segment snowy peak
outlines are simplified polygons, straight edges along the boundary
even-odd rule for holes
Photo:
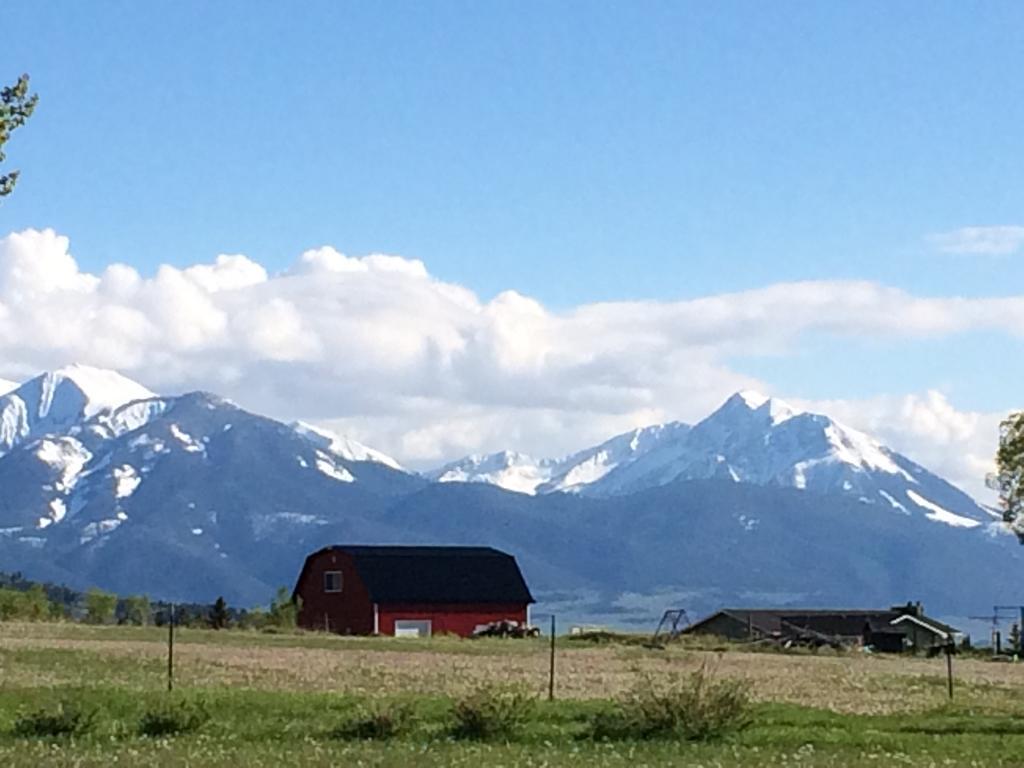
[[[714,413],[705,420],[709,421],[718,418],[749,418],[775,426],[803,413],[802,411],[777,398],[773,398],[752,390],[744,390],[733,395]]]
[[[767,464],[799,468],[822,462],[843,464],[858,470],[882,472],[902,476],[913,483],[913,478],[894,461],[889,450],[868,435],[835,421],[828,416],[801,411],[780,400],[749,392],[740,392],[728,399],[724,405],[694,427],[694,437],[726,459],[732,458],[738,464],[748,464],[755,475],[762,475]],[[765,482],[768,478],[761,477],[754,482]],[[794,484],[801,488],[799,477]]]
[[[864,433],[840,423],[823,414],[806,413],[780,400],[752,392],[739,392],[728,399],[719,409],[693,427],[684,439],[660,448],[626,465],[586,490],[591,496],[627,493],[681,480],[720,479],[767,486],[789,487],[825,495],[836,494],[910,515],[915,513],[930,521],[971,529],[988,521],[983,509],[963,492]]]
[[[345,436],[300,421],[291,424],[291,428],[300,436],[320,449],[329,453],[337,458],[350,461],[364,461],[382,464],[396,470],[404,471],[403,467],[393,458],[383,453]]]
[[[19,385],[15,382],[4,379],[0,379],[0,397],[16,389]]]
[[[529,455],[512,451],[502,451],[497,453],[482,455],[471,455],[427,473],[426,477],[437,482],[470,482],[491,484],[513,491],[530,494],[536,493],[538,488],[551,480],[554,466],[558,463],[548,459],[537,459]]]
[[[577,493],[597,482],[615,469],[652,450],[659,445],[683,435],[691,428],[679,422],[639,428],[616,436],[601,444],[559,459],[539,458],[514,451],[504,451],[483,455],[471,455],[426,474],[426,478],[441,482],[474,482],[494,484],[511,491],[530,494],[542,494],[557,491]]]
[[[100,413],[112,410],[132,401],[155,397],[148,389],[113,371],[78,365],[73,365],[35,377],[0,397],[0,455],[23,441],[51,433],[64,431]]]
[[[115,371],[76,364],[43,375],[34,380],[40,382],[41,395],[39,416],[46,416],[55,405],[62,405],[61,396],[70,397],[76,396],[82,399],[82,416],[89,418],[104,410],[110,410],[134,401],[156,397],[153,392]]]

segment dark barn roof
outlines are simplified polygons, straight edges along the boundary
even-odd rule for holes
[[[893,611],[851,610],[770,610],[724,609],[723,612],[745,623],[749,621],[753,628],[766,634],[782,633],[800,628],[824,634],[849,636],[860,635],[867,624],[873,629],[887,625],[901,614]]]
[[[306,562],[325,551],[337,551],[350,555],[372,601],[381,604],[404,604],[423,603],[446,604],[526,604],[534,601],[514,557],[491,547],[400,546],[339,546],[326,547],[310,556]]]
[[[686,629],[687,633],[699,631],[705,624],[724,615],[764,636],[796,635],[805,634],[823,636],[853,637],[860,635],[867,629],[872,632],[880,632],[892,629],[893,623],[908,618],[913,619],[916,624],[938,635],[957,634],[959,630],[915,611],[910,607],[896,606],[887,610],[805,609],[747,609],[725,608],[697,622]]]

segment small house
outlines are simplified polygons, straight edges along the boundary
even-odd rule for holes
[[[925,615],[921,603],[909,603],[879,610],[805,609],[747,609],[725,608],[702,619],[686,629],[684,634],[716,636],[737,641],[776,641],[782,643],[817,645],[869,646],[883,652],[926,651],[958,641],[963,636],[958,630]]]
[[[487,547],[407,546],[340,546],[329,546],[307,556],[292,595],[299,600],[298,625],[306,629],[357,635],[427,636],[444,633],[470,637],[477,628],[497,622],[528,623],[528,608],[534,601],[513,555]]]

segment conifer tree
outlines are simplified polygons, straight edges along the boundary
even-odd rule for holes
[[[211,610],[209,622],[212,629],[219,630],[227,628],[230,620],[226,602],[222,596],[219,596],[215,602]]]
[[[0,89],[0,164],[7,158],[3,148],[14,130],[22,126],[32,114],[38,101],[38,94],[29,95],[29,75],[23,74],[14,85]],[[13,191],[20,172],[16,169],[0,174],[0,198],[6,197]]]

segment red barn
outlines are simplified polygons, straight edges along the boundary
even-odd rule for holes
[[[359,635],[429,636],[436,633],[450,633],[465,637],[471,635],[476,627],[500,620],[527,623],[529,606],[534,601],[513,556],[491,548],[420,546],[330,546],[307,556],[292,596],[302,600],[297,623],[303,628]]]

